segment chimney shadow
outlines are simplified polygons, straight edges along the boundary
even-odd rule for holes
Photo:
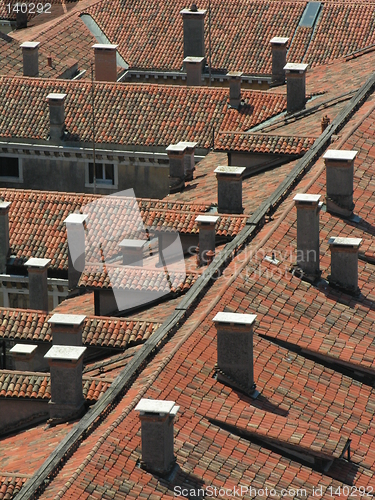
[[[190,499],[196,499],[205,498],[205,482],[199,477],[193,474],[190,474],[182,470],[180,466],[177,463],[170,474],[162,479],[163,485],[167,487],[169,491],[171,491],[174,496],[182,490],[186,490],[186,496],[184,493],[183,498]]]
[[[260,393],[258,397],[254,399],[237,390],[232,388],[233,392],[237,394],[237,395],[242,401],[247,403],[255,408],[278,415],[284,417],[288,417],[289,411],[281,408],[277,405],[273,403],[267,398]],[[260,390],[260,388],[256,388]]]
[[[185,187],[183,189],[184,193],[186,191],[190,191],[195,189],[197,188],[197,184],[187,184],[189,185],[185,185]]]
[[[328,284],[327,288],[319,286],[319,282],[315,287],[327,297],[339,303],[349,307],[353,308],[358,305],[361,305],[368,308],[373,311],[375,311],[375,302],[371,299],[367,297],[360,292],[357,295],[351,294],[345,290]]]
[[[345,459],[336,459],[333,463],[328,472],[329,477],[336,480],[341,481],[348,485],[352,486],[358,473],[359,467],[356,463],[350,462]]]

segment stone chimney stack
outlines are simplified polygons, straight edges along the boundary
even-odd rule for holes
[[[290,38],[280,37],[275,37],[270,40],[272,55],[272,84],[281,84],[285,83],[285,72],[284,67],[286,66],[287,44]]]
[[[195,170],[195,150],[197,143],[195,142],[180,142],[176,145],[178,146],[185,147],[185,165],[184,169],[185,179],[186,181],[190,181],[193,180],[193,174]]]
[[[8,255],[10,247],[9,240],[9,208],[11,204],[10,202],[0,201],[0,273],[6,273],[6,267]]]
[[[82,346],[82,342],[83,328],[85,323],[86,315],[60,314],[53,314],[48,322],[51,326],[53,345],[76,346]]]
[[[143,267],[143,254],[145,246],[148,242],[146,240],[124,239],[119,243],[122,252],[123,258],[123,265],[130,266]]]
[[[76,418],[83,413],[84,405],[82,382],[82,363],[83,357],[86,347],[71,346],[53,345],[44,357],[47,359],[50,367],[51,385],[50,418],[54,420],[63,420]]]
[[[202,10],[197,8],[196,4],[193,3],[190,8],[183,9],[180,13],[182,17],[183,21],[184,51],[184,58],[190,57],[201,57],[205,58],[205,51],[204,22],[207,10]]]
[[[49,103],[50,121],[50,137],[52,141],[58,141],[62,138],[65,128],[65,111],[64,102],[67,94],[57,93],[51,93],[46,97]]]
[[[321,195],[309,194],[297,194],[294,198],[295,204],[297,211],[297,264],[307,275],[319,276],[320,261],[319,246],[319,214],[321,209],[322,203],[319,202]]]
[[[170,193],[179,192],[185,185],[185,163],[186,145],[183,143],[169,145],[166,149],[169,158],[170,170]]]
[[[218,166],[214,171],[216,175],[218,187],[218,210],[220,213],[243,214],[242,199],[242,183],[243,175],[246,170],[246,167],[223,166]]]
[[[21,44],[23,59],[23,76],[34,77],[38,76],[39,72],[38,55],[38,48],[40,44],[39,42],[25,42]]]
[[[287,83],[287,112],[292,113],[305,109],[306,99],[306,71],[309,65],[305,64],[289,63],[283,67],[286,73]]]
[[[353,213],[354,208],[353,195],[354,160],[358,151],[350,150],[328,150],[323,156],[326,168],[326,185],[327,193],[326,197],[327,211],[334,214],[345,217],[350,217]]]
[[[68,237],[68,274],[69,290],[76,288],[80,277],[85,267],[85,236],[84,221],[88,218],[88,214],[82,214],[72,213],[63,221],[66,225]]]
[[[217,329],[217,354],[218,380],[232,386],[237,387],[254,398],[258,396],[254,379],[253,340],[253,326],[257,315],[235,313],[219,312],[213,319]]]
[[[30,309],[40,310],[48,312],[48,295],[47,272],[51,259],[35,258],[30,258],[24,265],[28,267],[29,287],[29,303]]]
[[[189,56],[184,59],[184,66],[186,70],[187,76],[187,86],[202,86],[202,75],[204,64],[204,57],[195,57]]]
[[[215,229],[217,221],[221,218],[219,216],[199,215],[194,221],[198,223],[199,235],[199,262],[201,266],[208,263],[207,253],[210,251],[215,253],[215,237],[216,233]]]
[[[240,106],[241,102],[241,78],[243,74],[242,72],[228,72],[227,75],[229,77],[230,93],[230,106],[238,110]]]
[[[354,293],[358,292],[358,257],[359,247],[362,242],[362,238],[331,237],[328,241],[331,253],[331,274],[328,279],[331,284],[336,285]]]
[[[33,361],[37,350],[37,345],[33,344],[23,344],[19,343],[12,347],[9,351],[13,357],[14,367],[15,370],[24,371],[34,371],[34,365]]]
[[[91,47],[94,48],[95,64],[95,77],[96,81],[117,82],[117,49],[118,45],[106,44],[95,44]]]
[[[172,468],[175,462],[174,451],[174,440],[173,425],[174,419],[179,409],[175,402],[147,399],[141,399],[134,411],[139,411],[139,415],[141,423],[142,457],[142,463],[144,467],[152,472],[163,475],[169,472]]]

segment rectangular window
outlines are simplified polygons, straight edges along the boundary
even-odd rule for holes
[[[20,176],[19,162],[18,158],[14,157],[0,157],[0,178],[4,177],[17,178],[17,180]]]
[[[112,164],[96,163],[95,166],[96,179],[96,183],[98,184],[115,185],[114,165]],[[89,184],[94,184],[94,167],[93,163],[89,163]]]

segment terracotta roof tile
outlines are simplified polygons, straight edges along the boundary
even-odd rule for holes
[[[215,144],[215,149],[219,151],[237,151],[253,153],[259,153],[283,155],[302,155],[308,151],[315,141],[315,138],[305,137],[279,136],[245,133],[232,133],[220,133]]]

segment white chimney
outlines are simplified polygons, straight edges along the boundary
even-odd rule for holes
[[[198,9],[194,2],[190,8],[183,9],[180,13],[182,17],[183,21],[184,51],[184,58],[191,56],[194,57],[205,57],[205,39],[204,22],[207,10]]]
[[[243,214],[242,197],[242,181],[244,172],[246,171],[246,167],[224,166],[219,166],[213,171],[216,175],[218,188],[218,210],[220,213],[237,214]]]
[[[11,203],[4,201],[0,201],[0,273],[6,273],[6,266],[10,247],[9,244],[9,210]]]
[[[84,324],[86,317],[85,315],[61,314],[56,313],[52,315],[48,322],[51,326],[53,345],[78,346],[82,346],[82,337]]]
[[[327,192],[326,199],[327,211],[334,214],[345,217],[350,217],[353,213],[354,207],[353,194],[354,161],[358,152],[353,150],[328,150],[323,156],[326,168],[326,186]]]
[[[69,290],[76,288],[82,272],[84,271],[85,265],[85,234],[84,223],[88,216],[87,214],[82,214],[72,213],[64,221],[67,229],[68,243],[68,274]]]
[[[67,94],[57,93],[51,93],[46,97],[49,103],[50,123],[50,137],[52,141],[57,141],[61,139],[63,135],[65,128],[65,113],[64,102]]]
[[[51,385],[50,418],[54,420],[64,420],[76,418],[82,414],[84,409],[84,403],[82,383],[82,363],[83,357],[86,347],[71,346],[53,345],[44,357],[48,362],[50,367]]]
[[[187,78],[187,86],[202,86],[202,74],[205,60],[204,57],[193,57],[189,56],[184,59],[184,66],[186,70]]]
[[[38,76],[39,72],[38,57],[38,48],[40,44],[39,42],[25,42],[21,44],[23,59],[23,76],[34,77]]]
[[[9,351],[13,357],[14,365],[14,370],[25,371],[34,371],[34,362],[33,362],[37,349],[37,345],[33,344],[23,344],[19,343],[12,347]]]
[[[48,312],[48,295],[47,272],[51,259],[35,258],[31,258],[24,264],[28,268],[29,286],[29,305],[30,309],[40,310]]]
[[[199,233],[199,259],[200,265],[206,265],[209,260],[207,257],[207,253],[210,251],[215,253],[215,239],[216,233],[215,229],[217,221],[221,218],[218,216],[200,215],[196,217],[195,221],[198,225]]]
[[[362,242],[362,238],[331,237],[328,241],[331,253],[331,274],[328,278],[329,282],[352,293],[358,293],[358,257],[359,247]]]
[[[306,72],[309,64],[287,63],[283,69],[285,70],[287,81],[287,113],[293,113],[299,111],[305,108],[306,100]]]
[[[95,78],[97,81],[116,82],[117,80],[117,49],[118,45],[108,44],[95,44],[91,47],[94,48],[95,62]]]
[[[284,67],[286,66],[287,44],[290,38],[280,37],[275,37],[270,40],[272,55],[272,84],[283,84],[285,81],[285,72]]]
[[[239,109],[241,102],[241,78],[243,74],[242,72],[228,72],[227,75],[229,77],[230,93],[230,105],[232,108]]]
[[[246,314],[219,312],[213,319],[217,329],[217,354],[218,380],[229,385],[240,389],[255,399],[259,394],[254,383],[253,339],[253,326],[257,316],[250,314]]]
[[[308,275],[318,276],[320,265],[319,242],[319,214],[321,209],[322,203],[319,202],[321,195],[309,194],[297,194],[294,198],[295,204],[297,211],[297,266],[300,268]]]
[[[179,409],[175,402],[147,399],[141,399],[134,411],[140,411],[139,415],[141,423],[142,457],[142,464],[147,470],[163,475],[169,472],[172,468],[175,462],[174,451],[174,440],[173,425],[174,419]]]

